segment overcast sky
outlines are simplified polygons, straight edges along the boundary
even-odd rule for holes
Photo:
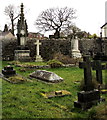
[[[20,6],[21,3],[23,3],[27,12],[25,15],[25,17],[27,21],[28,27],[28,31],[31,32],[37,32],[37,30],[35,26],[34,27],[34,23],[40,13],[45,10],[49,8],[62,7],[68,6],[67,7],[76,9],[77,12],[76,13],[77,18],[73,21],[76,25],[78,27],[83,31],[86,31],[91,33],[92,34],[96,33],[98,36],[100,32],[100,28],[104,23],[105,25],[105,1],[107,0],[0,0],[0,30],[3,30],[5,24],[9,22],[9,18],[5,15],[4,16],[4,11],[5,7],[9,5],[10,4],[17,6]]]

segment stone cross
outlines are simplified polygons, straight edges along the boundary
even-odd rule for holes
[[[102,83],[102,69],[101,60],[96,60],[94,61],[92,66],[93,70],[96,70],[96,79],[101,85]]]
[[[92,78],[91,65],[91,61],[89,55],[85,55],[84,57],[83,55],[83,62],[80,62],[79,64],[79,68],[83,68],[84,70],[84,81],[85,87],[84,85],[84,90],[87,91],[93,90],[92,82]]]
[[[94,63],[93,61],[92,66],[93,70],[96,70],[96,79],[100,84],[104,83],[102,81],[102,70],[106,70],[107,68],[107,66],[106,65],[102,65],[101,62],[101,60],[94,60]]]
[[[41,45],[41,44],[38,39],[35,44],[37,46],[36,49],[37,47],[36,51],[36,55],[39,56],[39,45]]]

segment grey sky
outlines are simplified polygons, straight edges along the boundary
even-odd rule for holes
[[[34,25],[34,23],[38,16],[43,10],[54,7],[65,7],[65,6],[76,9],[77,11],[76,13],[77,19],[73,21],[76,25],[78,27],[82,30],[84,31],[91,32],[89,33],[93,34],[95,33],[99,35],[100,31],[100,27],[105,23],[105,1],[107,0],[0,0],[0,13],[1,17],[0,24],[0,29],[3,30],[5,24],[10,21],[9,20],[8,17],[4,15],[4,11],[5,7],[9,5],[10,4],[14,4],[16,6],[20,6],[21,3],[23,3],[25,7],[25,10],[27,10],[27,14],[25,14],[25,18],[27,19],[28,27],[28,31],[31,32],[36,32],[38,31]]]

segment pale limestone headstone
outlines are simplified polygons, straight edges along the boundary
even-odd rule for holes
[[[35,44],[36,46],[36,60],[34,61],[39,62],[43,61],[43,60],[40,54],[39,53],[39,47],[41,44],[39,41],[38,39]]]
[[[77,58],[81,58],[82,56],[79,49],[78,44],[78,39],[76,38],[74,39],[73,39],[71,43],[72,47],[72,57]]]

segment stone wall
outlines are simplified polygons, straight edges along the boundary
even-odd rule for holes
[[[59,52],[65,55],[67,55],[71,56],[71,40],[67,39],[69,40],[63,39],[55,39],[49,40],[49,39],[47,40],[41,40],[39,41],[43,44],[40,47],[40,55],[44,58],[42,59],[47,60],[52,59],[54,54]],[[92,53],[91,54],[98,52],[99,50],[100,52],[99,40],[91,39],[92,40],[88,39],[82,39],[80,40],[79,41],[79,48],[82,54]],[[9,60],[14,60],[14,51],[17,45],[17,41],[15,40],[4,40],[2,43],[2,51],[3,59],[6,60],[9,58]],[[36,46],[33,44],[37,41],[35,39],[31,39],[27,41],[28,48],[29,48],[31,52],[30,53],[31,58],[32,56],[32,60],[35,60],[36,50]],[[103,40],[103,50],[106,55],[107,55],[107,40]]]

